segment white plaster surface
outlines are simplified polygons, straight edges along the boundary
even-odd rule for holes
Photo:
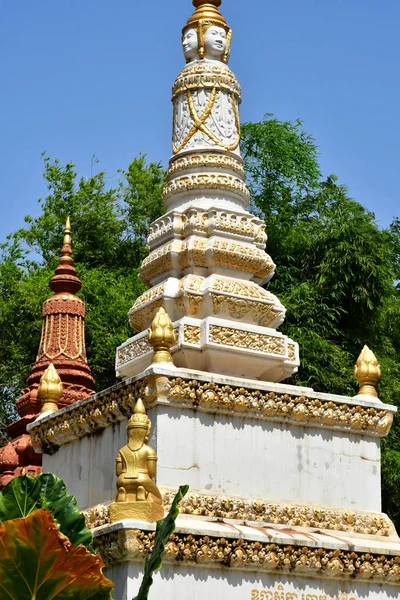
[[[203,413],[191,414],[191,410],[183,411],[175,407],[157,406],[157,453],[159,458],[157,479],[158,485],[174,487],[188,483],[192,489],[217,494],[268,499],[275,502],[285,502],[381,512],[380,489],[380,447],[377,439],[278,423],[255,421],[249,418]]]
[[[289,424],[255,420],[248,417],[228,415],[217,415],[169,405],[158,405],[148,411],[153,426],[149,444],[157,450],[158,458],[157,485],[173,488],[189,483],[192,491],[250,498],[260,498],[271,501],[380,512],[380,440],[376,438]],[[81,509],[115,499],[115,457],[120,447],[126,444],[126,421],[121,421],[96,434],[62,446],[54,455],[43,455],[43,469],[54,473],[65,480],[68,491],[76,496]]]
[[[150,593],[152,598],[167,600],[327,600],[397,600],[399,596],[399,586],[383,585],[364,582],[332,580],[284,575],[263,574],[255,572],[217,568],[201,567],[177,563],[175,564],[164,564],[162,568],[154,577],[154,583]],[[128,600],[137,595],[141,580],[143,567],[141,563],[127,562],[105,569],[105,573],[116,585],[113,595],[115,600]]]

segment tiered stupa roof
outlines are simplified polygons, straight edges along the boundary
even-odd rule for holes
[[[151,224],[148,239],[150,252],[141,265],[139,277],[150,289],[141,295],[130,310],[129,318],[132,328],[140,332],[117,349],[117,375],[125,378],[137,375],[150,364],[152,353],[147,340],[147,329],[160,305],[166,310],[173,322],[177,335],[177,342],[172,350],[175,366],[275,382],[282,381],[296,372],[299,365],[298,344],[277,330],[285,318],[285,309],[279,299],[263,287],[274,275],[275,267],[272,258],[264,251],[267,239],[264,222],[246,210],[250,200],[240,148],[240,120],[241,86],[228,65],[232,31],[219,10],[221,0],[193,0],[195,10],[183,28],[182,43],[186,64],[175,80],[172,90],[173,116],[172,151],[163,198],[167,212]]]
[[[44,302],[42,314],[42,334],[37,358],[27,382],[27,386],[15,405],[21,418],[10,425],[7,431],[12,441],[0,450],[0,488],[24,469],[31,474],[38,474],[41,469],[41,456],[33,452],[30,437],[26,432],[26,426],[40,414],[41,403],[38,397],[38,390],[41,377],[52,362],[63,383],[63,394],[58,404],[60,408],[74,403],[94,393],[94,382],[86,356],[84,322],[86,312],[84,303],[76,294],[81,288],[81,282],[77,275],[72,256],[70,219],[67,218],[64,233],[64,238],[59,265],[50,281],[50,287],[54,294]]]

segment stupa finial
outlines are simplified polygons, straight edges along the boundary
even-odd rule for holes
[[[379,397],[376,389],[376,385],[381,376],[381,370],[377,359],[372,351],[365,345],[358,359],[354,368],[354,376],[360,385],[359,395],[367,395],[375,397]]]
[[[69,216],[68,215],[64,229],[63,244],[59,260],[59,264],[52,279],[50,281],[50,288],[56,293],[66,293],[64,292],[75,294],[81,289],[81,281],[77,276],[72,255],[71,225]]]

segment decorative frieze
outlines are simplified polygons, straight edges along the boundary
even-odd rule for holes
[[[201,328],[196,326],[188,325],[184,325],[183,332],[184,337],[184,341],[187,343],[195,345],[199,345],[200,344],[201,332]]]
[[[223,90],[230,94],[234,94],[237,98],[238,102],[241,102],[241,90],[240,85],[232,71],[227,67],[219,63],[213,64],[209,62],[205,63],[199,63],[187,66],[181,72],[175,82],[172,91],[174,101],[179,94],[186,94],[188,90],[194,90],[199,88]]]
[[[179,377],[170,381],[171,388],[169,398],[173,401],[214,410],[227,410],[237,412],[247,412],[258,418],[265,418],[296,422],[303,425],[340,429],[357,433],[367,433],[379,436],[386,436],[393,422],[393,413],[375,408],[366,406],[354,405],[300,395],[253,389],[242,387],[236,387],[210,382],[205,382],[194,380],[185,380]]]
[[[99,393],[72,406],[57,412],[50,418],[45,419],[37,424],[35,423],[29,428],[33,447],[39,452],[46,452],[52,455],[58,447],[72,441],[92,434],[111,425],[131,416],[137,397],[144,396],[146,382],[145,378],[125,385],[118,385],[105,392]]]
[[[143,337],[132,341],[119,348],[117,354],[116,366],[118,367],[123,364],[141,356],[153,350],[150,344],[147,335]]]
[[[280,325],[284,320],[285,310],[281,304],[261,302],[258,300],[252,300],[240,298],[233,296],[212,293],[211,297],[213,305],[213,314],[218,315],[222,309],[226,309],[229,315],[232,319],[239,320],[251,313],[253,323],[257,325],[268,327]]]
[[[228,169],[237,173],[241,179],[245,180],[245,173],[242,160],[222,153],[201,153],[180,157],[171,160],[167,175],[169,181],[175,174],[188,169],[203,168],[217,168]]]
[[[348,510],[330,509],[313,506],[301,506],[278,503],[273,503],[260,499],[233,498],[191,492],[180,502],[179,509],[181,514],[210,518],[229,519],[248,521],[331,530],[386,537],[395,534],[394,526],[386,515],[375,513],[365,513]],[[172,503],[175,493],[167,490],[163,490],[163,501],[167,509]]]
[[[247,204],[250,200],[250,193],[248,188],[242,180],[230,174],[214,173],[197,173],[195,174],[185,175],[175,178],[168,182],[163,191],[163,201],[167,202],[170,197],[180,193],[184,193],[195,190],[195,191],[214,190],[233,193],[241,198]]]
[[[393,556],[389,554],[374,554],[360,551],[331,549],[264,542],[238,538],[204,536],[176,532],[170,536],[162,561],[214,567],[228,567],[232,569],[258,571],[279,574],[289,573],[293,576],[302,576],[346,580],[353,580],[395,584],[400,584],[400,556]],[[102,534],[94,538],[93,546],[101,554],[106,566],[123,561],[143,561],[151,552],[156,534],[152,531],[144,531],[137,529],[126,530],[121,529]]]
[[[266,352],[270,354],[281,355],[286,355],[286,342],[285,338],[271,335],[262,334],[235,328],[215,325],[211,325],[209,331],[209,338],[211,342],[222,345],[249,349],[255,351]]]
[[[329,530],[354,534],[371,535],[387,538],[396,534],[393,524],[386,515],[379,513],[370,513],[313,506],[303,506],[280,503],[274,503],[261,499],[234,498],[223,496],[210,495],[194,492],[190,492],[180,503],[179,508],[180,514],[211,519],[225,519],[295,527],[304,527],[321,530]],[[109,512],[109,504],[102,504],[84,511],[88,527],[92,528],[97,527],[110,523]],[[161,489],[165,509],[168,511],[176,493],[166,489]]]
[[[39,450],[52,454],[58,447],[77,439],[90,435],[130,416],[136,399],[140,395],[148,405],[171,403],[198,409],[238,416],[243,415],[262,420],[274,420],[304,426],[339,430],[358,435],[366,435],[382,437],[387,436],[393,421],[393,412],[382,408],[354,403],[345,403],[341,397],[336,402],[334,396],[324,399],[313,397],[312,391],[307,395],[292,393],[293,394],[268,390],[268,384],[260,382],[258,386],[246,387],[214,381],[207,381],[184,378],[178,370],[179,376],[163,375],[165,382],[162,394],[157,395],[157,387],[150,392],[149,383],[149,376],[136,381],[129,381],[92,396],[51,416],[29,426],[29,430],[34,446]],[[184,332],[187,343],[195,345],[200,341],[200,328],[187,326]]]

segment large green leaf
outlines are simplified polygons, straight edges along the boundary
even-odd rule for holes
[[[0,527],[0,599],[5,600],[75,600],[111,600],[111,591],[114,585],[102,573],[103,563],[100,556],[91,554],[83,545],[75,547],[59,530],[50,513],[42,509],[33,512],[27,517],[5,521]]]
[[[146,559],[143,579],[137,596],[132,600],[147,600],[150,588],[153,582],[153,573],[161,568],[162,564],[162,556],[164,552],[167,541],[175,529],[175,522],[179,512],[178,505],[189,489],[188,485],[180,486],[173,501],[168,515],[163,519],[157,522],[155,542],[151,555]]]
[[[44,508],[51,512],[62,533],[67,536],[75,546],[82,544],[91,551],[92,534],[86,526],[84,515],[79,511],[75,497],[68,494],[64,483],[61,479],[50,473],[43,473],[34,478],[25,474],[10,481],[0,493],[0,523],[12,519],[28,516],[33,511],[39,508]]]

